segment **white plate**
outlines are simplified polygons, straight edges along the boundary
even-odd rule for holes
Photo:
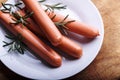
[[[80,44],[82,46],[83,50],[83,56],[79,59],[75,60],[71,60],[64,58],[63,57],[63,62],[61,67],[57,68],[51,68],[45,65],[34,57],[33,55],[29,54],[29,52],[27,52],[23,55],[18,54],[14,53],[12,54],[8,54],[5,56],[1,57],[1,61],[9,68],[13,71],[20,75],[21,75],[28,78],[35,79],[61,79],[69,77],[74,75],[86,68],[94,59],[98,53],[101,47],[103,40],[104,32],[103,23],[100,15],[98,11],[94,5],[90,0],[48,0],[48,2],[53,3],[60,2],[68,6],[68,9],[63,11],[61,9],[61,13],[65,15],[68,14],[70,14],[70,16],[76,19],[78,19],[87,24],[89,24],[95,26],[99,29],[100,33],[100,36],[90,41],[88,40],[82,40],[80,36],[77,36],[78,44]],[[1,29],[0,30],[0,41],[2,41],[4,40],[4,36]],[[0,47],[0,51],[2,49],[0,52],[1,53],[6,53],[6,50],[3,50],[5,48]],[[0,42],[0,46],[2,46],[2,42]],[[8,2],[15,1],[13,0],[12,0]],[[73,35],[72,33],[71,35]],[[76,39],[75,37],[74,39]]]

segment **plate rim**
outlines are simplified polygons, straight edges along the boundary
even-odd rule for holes
[[[103,30],[102,28],[103,33],[102,31],[103,35],[102,33],[102,38],[100,46],[100,48],[97,52],[97,53],[93,59],[93,60],[90,60],[92,61],[88,64],[87,65],[85,68],[78,72],[73,74],[73,75],[68,76],[66,77],[60,78],[58,79],[63,79],[73,76],[78,73],[80,72],[90,65],[93,61],[98,54],[102,46],[103,41],[104,37],[104,25],[102,19],[102,18],[99,11],[91,0],[89,0],[89,3],[95,8],[93,9],[96,9],[98,17],[99,16],[102,26]],[[27,76],[25,76],[23,75],[18,73],[13,69],[10,68],[9,65],[4,62],[4,58],[1,58],[2,63],[6,66],[11,70],[17,74],[18,74],[27,78],[31,78]],[[32,77],[31,79],[33,79]],[[88,1],[88,0],[87,0],[87,1]]]

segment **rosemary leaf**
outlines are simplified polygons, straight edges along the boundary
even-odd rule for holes
[[[13,4],[12,4],[6,3],[8,4],[2,3],[4,6],[13,6]]]
[[[30,12],[28,13],[24,16],[22,17],[25,19],[30,18],[34,13],[35,12]]]
[[[41,3],[47,1],[45,0],[39,0],[41,1],[37,1]]]
[[[12,36],[5,35],[5,37],[12,40],[13,39],[15,38]]]
[[[51,19],[52,20],[56,17],[56,13]]]
[[[4,13],[10,13],[10,11],[5,9],[0,10]]]
[[[9,45],[10,44],[4,41],[2,42],[6,44],[4,45],[2,46],[4,47]]]
[[[70,20],[72,21],[67,21],[67,23],[65,25],[76,21],[74,20]]]
[[[13,6],[18,6],[24,4],[22,3],[17,3]]]
[[[12,48],[11,46],[8,50],[9,53],[12,49]]]
[[[68,15],[60,22],[63,22],[67,19],[69,15]]]

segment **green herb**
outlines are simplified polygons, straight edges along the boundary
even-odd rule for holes
[[[66,24],[68,24],[76,21],[74,20],[69,21],[65,21],[68,17],[69,15],[67,15],[63,20],[58,22],[54,22],[54,23],[58,28],[62,34],[67,35],[68,35],[67,29],[68,30],[70,28],[66,27]],[[52,21],[56,16],[55,14],[52,18]]]
[[[56,17],[56,13],[55,15],[52,16],[54,17],[51,17],[51,21],[52,20]],[[50,14],[51,13],[47,14],[50,15]]]
[[[47,1],[45,0],[39,0],[41,1],[37,1],[41,3]]]
[[[21,23],[22,24],[25,26],[27,26],[27,24],[31,24],[26,20],[33,15],[33,12],[31,12],[27,13],[27,14],[23,16],[19,13],[12,13],[12,14],[14,18],[11,19],[16,22],[12,23],[10,24],[15,24],[16,25]]]
[[[57,10],[66,9],[67,6],[66,5],[62,5],[62,3],[55,3],[57,4],[48,5],[50,4],[45,4],[43,5],[47,7],[48,8],[44,11],[49,11],[47,10],[54,11],[56,9]],[[47,1],[45,0],[40,0],[42,1],[37,1],[40,3]]]
[[[17,4],[13,5],[14,8],[14,6],[21,10],[22,8],[19,6],[23,4],[24,3],[15,3]]]
[[[14,8],[16,9],[17,8],[21,9],[22,8],[18,5],[22,5],[22,3],[18,3],[13,5],[14,4],[6,4],[2,3],[2,5],[4,9],[0,10],[5,13],[10,13],[14,18],[11,19],[16,22],[10,24],[15,24],[16,25],[20,23],[26,26],[26,25],[30,23],[27,21],[27,18],[31,17],[33,14],[33,12],[30,12],[23,16],[17,11],[18,12],[15,12],[11,9]]]
[[[15,8],[21,9],[20,5],[22,5],[22,3],[18,3],[13,5],[14,4],[10,4],[6,3],[8,4],[2,3],[1,3],[3,7],[4,8],[0,10],[5,13],[9,13],[12,14],[13,10],[11,9],[17,9]]]
[[[44,11],[49,11],[47,10],[54,11],[56,9],[57,10],[66,9],[67,6],[66,5],[62,5],[62,3],[59,3],[51,5],[46,4],[44,5],[48,8]]]
[[[9,47],[8,52],[12,51],[16,51],[20,53],[20,54],[24,54],[25,49],[26,51],[25,47],[26,45],[22,42],[22,38],[23,39],[21,35],[19,35],[15,37],[15,36],[8,35],[4,36],[12,41],[11,42],[7,42],[3,41],[4,43],[3,47],[5,47],[9,46],[10,48]]]

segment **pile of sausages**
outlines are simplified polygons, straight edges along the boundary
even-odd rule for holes
[[[4,12],[0,11],[0,22],[5,25],[6,28],[15,35],[17,35],[19,34],[24,38],[23,41],[28,47],[29,48],[44,60],[49,64],[54,67],[58,67],[61,66],[62,62],[62,60],[61,56],[50,47],[43,42],[37,35],[44,37],[48,40],[49,40],[52,45],[58,48],[63,51],[67,54],[75,58],[80,58],[82,54],[82,48],[77,44],[70,39],[62,35],[53,22],[56,22],[61,20],[65,17],[64,16],[56,13],[50,13],[50,15],[46,15],[48,14],[45,12],[37,1],[38,0],[22,0],[24,3],[26,7],[30,11],[34,13],[33,16],[34,19],[27,18],[30,24],[29,24],[25,27],[24,28],[22,24],[15,25],[9,23],[15,22],[11,19],[14,17],[9,14],[3,13]],[[99,33],[98,29],[95,28],[80,22],[80,21],[75,20],[77,21],[67,24],[66,23],[66,27],[70,28],[68,30],[75,33],[82,35],[89,38],[93,38],[99,35]],[[19,11],[22,15],[25,15],[24,9]],[[52,22],[51,17],[54,15],[56,15],[56,17],[55,17]],[[68,18],[64,21],[69,21],[73,19]]]

